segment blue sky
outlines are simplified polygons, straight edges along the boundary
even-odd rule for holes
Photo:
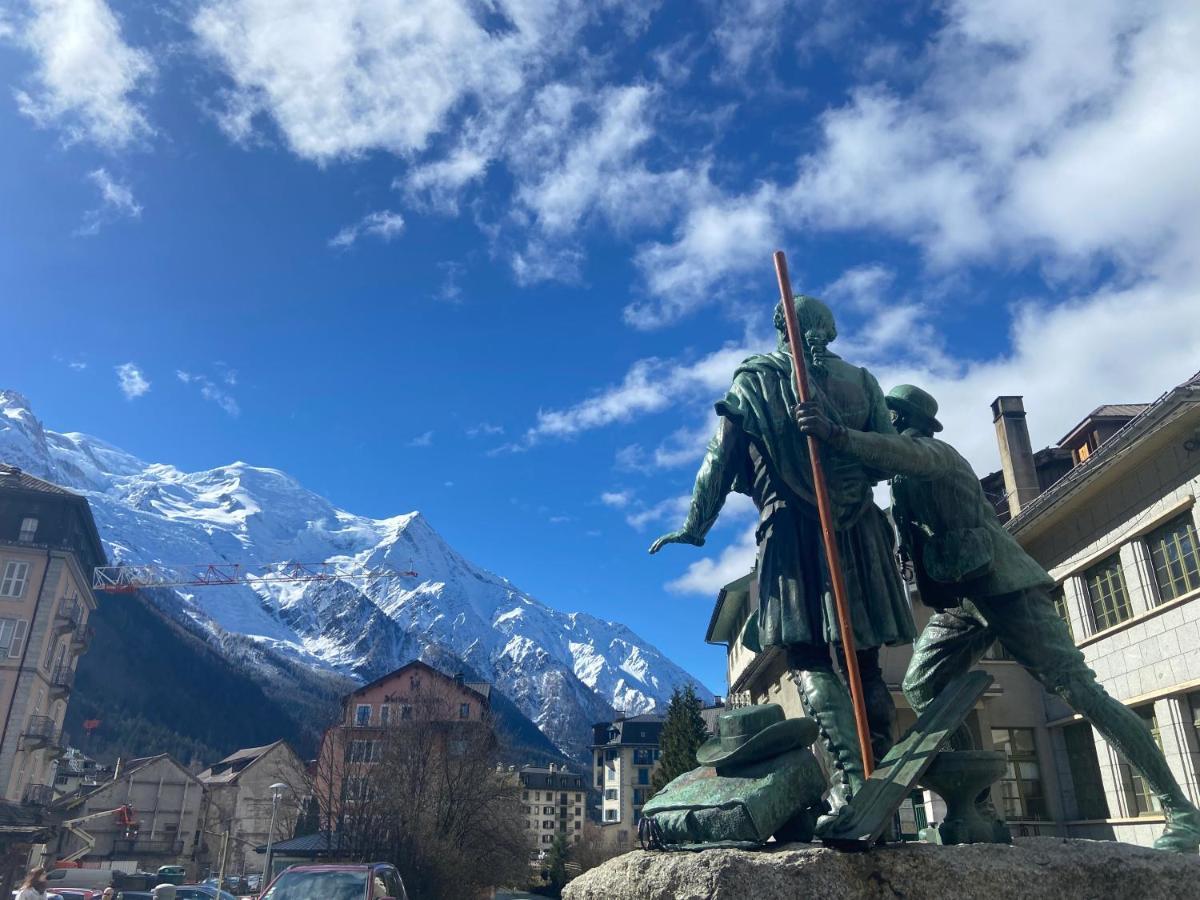
[[[749,566],[752,520],[744,503],[731,506],[706,547],[644,553],[653,536],[678,524],[718,398],[740,358],[771,345],[772,249],[787,249],[796,287],[827,298],[840,320],[836,350],[891,383],[920,382],[941,399],[948,436],[985,472],[996,466],[988,403],[999,393],[1024,394],[1036,444],[1054,441],[1097,403],[1148,400],[1200,368],[1197,242],[1200,237],[1200,9],[1190,2],[947,2],[897,6],[809,0],[673,3],[567,0],[345,0],[169,0],[161,5],[99,0],[5,0],[0,16],[0,298],[7,334],[0,384],[25,392],[48,427],[93,433],[146,458],[197,470],[237,460],[284,469],[346,509],[379,517],[419,508],[460,551],[555,605],[627,622],[720,692],[724,654],[701,643],[716,588]]]

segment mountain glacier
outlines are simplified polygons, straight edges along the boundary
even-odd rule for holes
[[[112,563],[239,563],[252,572],[281,561],[332,562],[343,568],[415,569],[418,577],[380,580],[209,586],[175,590],[181,612],[210,632],[242,634],[262,646],[304,662],[368,680],[418,657],[443,666],[461,663],[495,685],[563,751],[576,756],[590,738],[589,724],[611,717],[615,709],[630,714],[661,710],[675,687],[691,682],[706,701],[712,695],[688,674],[624,625],[581,613],[563,613],[532,598],[501,577],[477,567],[449,546],[419,512],[372,520],[340,510],[281,471],[237,463],[191,474],[166,464],[149,464],[95,437],[46,430],[20,393],[0,390],[0,460],[86,495]]]

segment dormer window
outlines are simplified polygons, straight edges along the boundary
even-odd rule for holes
[[[33,517],[25,517],[22,521],[18,538],[19,542],[26,543],[33,543],[38,527],[38,519]]]

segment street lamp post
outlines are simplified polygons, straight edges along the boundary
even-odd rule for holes
[[[269,786],[272,793],[272,813],[266,848],[266,858],[259,891],[264,891],[268,885],[271,877],[272,849],[274,833],[279,802],[282,796],[282,792],[287,789],[288,785],[281,783],[276,783]]]

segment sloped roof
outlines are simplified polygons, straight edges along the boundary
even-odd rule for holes
[[[102,792],[117,783],[129,780],[138,772],[159,761],[166,760],[173,764],[189,778],[198,782],[198,778],[189,771],[183,764],[167,753],[153,756],[133,759],[128,761],[123,767],[118,777],[112,778],[74,794],[62,798],[55,803],[54,807],[60,809],[70,809],[83,805],[87,799]]]
[[[318,832],[272,843],[272,854],[291,856],[310,856],[314,857],[330,853],[337,852],[341,849],[342,837],[341,833]],[[266,853],[266,844],[256,848],[257,852]]]
[[[82,496],[62,487],[29,474],[18,467],[4,463],[0,463],[0,487],[8,487],[74,497]]]
[[[236,782],[242,773],[249,769],[251,765],[270,751],[285,742],[280,740],[264,746],[240,749],[202,772],[198,778],[204,783],[231,783]]]
[[[447,674],[420,660],[413,660],[384,675],[377,678],[359,687],[343,698],[343,702],[364,692],[387,682],[397,677],[407,670],[416,667],[421,668],[444,680],[455,681],[455,676]],[[485,701],[490,701],[490,696],[492,685],[486,682],[463,681],[461,686],[478,695]]]

